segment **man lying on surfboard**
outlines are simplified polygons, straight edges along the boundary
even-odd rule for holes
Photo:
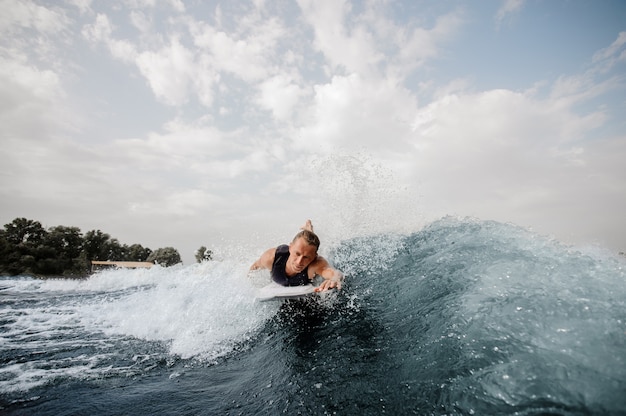
[[[297,286],[309,284],[317,274],[325,279],[315,290],[317,292],[335,288],[340,289],[344,274],[334,268],[322,257],[317,254],[320,243],[319,239],[313,231],[312,221],[308,220],[289,245],[281,245],[275,248],[271,248],[265,251],[258,260],[253,263],[249,270],[267,269],[271,271],[272,280],[284,286]]]

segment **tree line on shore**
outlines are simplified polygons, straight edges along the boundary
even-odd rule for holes
[[[56,226],[45,229],[39,221],[17,218],[0,230],[0,273],[11,275],[25,274],[39,276],[83,277],[90,273],[92,260],[107,261],[125,261],[150,262],[164,266],[170,266],[182,262],[179,252],[173,247],[160,248],[154,251],[139,244],[126,245],[99,230],[92,230],[83,234],[78,227]],[[195,253],[198,262],[211,259],[212,253],[203,246]]]

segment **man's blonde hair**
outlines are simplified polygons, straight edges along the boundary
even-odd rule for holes
[[[294,242],[299,238],[303,238],[307,244],[312,245],[316,247],[316,250],[319,249],[320,243],[320,241],[318,237],[314,232],[307,230],[303,230],[296,234],[296,235],[292,241],[293,242]]]

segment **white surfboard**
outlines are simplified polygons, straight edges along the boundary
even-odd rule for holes
[[[283,286],[272,281],[271,283],[258,290],[256,297],[258,300],[263,301],[298,298],[310,295],[310,294],[314,293],[315,288],[316,287],[310,284],[298,286]]]

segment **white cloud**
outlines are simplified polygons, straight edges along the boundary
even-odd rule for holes
[[[135,47],[131,42],[124,40],[118,40],[113,38],[112,35],[114,28],[108,17],[104,14],[98,13],[94,23],[90,25],[85,25],[82,30],[82,35],[90,42],[97,45],[99,43],[104,43],[115,58],[128,63],[133,62],[137,55]]]
[[[160,199],[152,200],[138,200],[129,204],[129,209],[132,212],[151,217],[163,217],[174,216],[185,217],[198,216],[208,212],[214,212],[219,205],[223,203],[222,198],[203,190],[197,189],[184,189],[182,190],[168,190],[162,193]]]
[[[70,121],[64,102],[65,93],[57,73],[51,70],[38,68],[28,63],[26,56],[12,56],[8,59],[0,57],[0,126],[0,138],[19,138],[25,140],[33,140],[42,136],[58,134],[66,128],[70,128],[78,120]]]
[[[379,10],[381,4],[375,2],[367,3],[361,14],[355,15],[349,2],[343,1],[320,1],[302,0],[298,2],[302,9],[304,17],[314,30],[316,49],[322,52],[330,65],[329,74],[339,75],[357,73],[365,77],[380,76],[381,70],[385,71],[387,77],[397,81],[402,80],[427,60],[438,56],[440,44],[457,32],[462,23],[459,12],[453,11],[436,19],[433,28],[400,25],[388,19],[383,10]]]
[[[598,67],[601,72],[605,72],[613,68],[615,64],[626,62],[626,31],[624,32],[620,32],[617,38],[610,46],[599,51],[593,56],[593,61]]]
[[[151,31],[153,27],[152,19],[144,13],[139,11],[133,10],[130,14],[130,18],[133,25],[135,27],[142,33],[147,33]]]
[[[0,0],[0,9],[4,11],[0,16],[0,30],[4,32],[16,30],[19,28],[31,28],[39,32],[46,33],[57,33],[65,29],[70,22],[66,15],[62,10],[41,6],[32,1],[4,0]]]
[[[336,75],[329,84],[315,86],[315,103],[310,109],[310,121],[300,129],[297,145],[310,151],[322,151],[327,152],[333,149],[356,150],[368,147],[382,153],[402,151],[407,146],[404,142],[411,133],[410,126],[417,108],[416,100],[409,91],[391,82],[366,80],[356,74],[345,77]]]
[[[172,105],[180,105],[184,104],[188,101],[193,83],[194,67],[194,60],[192,52],[180,43],[178,39],[174,38],[169,45],[167,45],[157,52],[144,52],[140,53],[136,60],[137,66],[149,83],[156,97],[166,103]]]
[[[81,13],[84,14],[92,13],[91,7],[92,1],[93,0],[67,0],[68,3],[73,5],[78,8]]]
[[[307,96],[308,92],[293,81],[293,79],[287,75],[277,75],[262,82],[259,87],[259,94],[257,101],[261,107],[271,111],[274,118],[280,121],[290,121],[301,98]]]
[[[552,86],[549,97],[558,105],[569,107],[575,104],[584,103],[613,91],[623,90],[625,86],[624,78],[618,70],[613,71],[618,64],[626,62],[626,32],[621,32],[616,39],[610,46],[595,53],[589,67],[583,72],[559,76]]]
[[[437,88],[433,94],[433,99],[437,100],[441,99],[447,96],[452,96],[458,93],[462,93],[471,87],[470,82],[466,79],[457,79],[452,80],[447,84]]]
[[[181,0],[169,0],[169,2],[172,8],[176,11],[180,13],[184,13],[186,9],[185,6],[184,2]]]
[[[156,7],[161,5],[162,3],[155,0],[123,0],[123,3],[129,8],[134,10],[139,9],[152,9]],[[166,0],[165,3],[169,5],[170,8],[177,12],[182,13],[186,10],[185,5],[182,0]]]
[[[284,29],[277,20],[272,18],[265,20],[259,18],[249,19],[244,27],[240,28],[238,32],[228,33],[205,23],[189,20],[188,23],[195,45],[208,55],[216,70],[229,73],[247,82],[252,82],[261,80],[268,76],[273,66],[272,59],[276,57],[276,47],[281,38],[287,35]]]
[[[526,0],[505,0],[501,7],[498,10],[495,15],[496,27],[500,28],[504,21],[519,12],[522,8]]]
[[[188,186],[204,187],[208,183],[216,183],[211,187],[238,187],[237,182],[228,182],[224,185],[219,185],[219,181],[237,180],[251,173],[267,171],[273,158],[271,143],[256,143],[246,137],[248,133],[244,130],[226,133],[212,127],[203,125],[193,126],[180,121],[174,121],[166,124],[167,133],[150,133],[146,139],[141,138],[118,140],[112,145],[111,152],[123,156],[129,165],[148,174],[160,176],[171,176],[173,184],[178,185],[178,177]]]
[[[374,40],[372,34],[366,26],[356,24],[351,29],[346,26],[345,15],[350,12],[351,7],[345,0],[335,1],[323,1],[299,0],[299,4],[307,21],[313,28],[315,35],[315,47],[323,53],[334,71],[343,68],[348,74],[353,72],[364,73],[369,73],[374,66],[383,59],[383,55],[374,48]]]
[[[98,14],[94,22],[84,27],[83,34],[91,43],[104,43],[114,57],[128,63],[134,62],[158,99],[169,105],[182,106],[189,103],[194,95],[203,106],[212,107],[215,97],[215,89],[222,78],[222,74],[234,76],[248,83],[254,83],[267,79],[273,72],[277,72],[272,60],[276,58],[278,42],[286,35],[284,29],[278,20],[274,18],[267,19],[255,13],[240,21],[240,26],[236,32],[225,32],[202,21],[198,21],[191,16],[186,16],[171,20],[172,29],[166,40],[152,34],[153,28],[152,17],[144,12],[133,10],[131,14],[131,22],[141,31],[142,37],[146,41],[143,45],[140,39],[133,41],[116,37],[114,25],[106,14]],[[185,35],[184,31],[188,31],[193,40],[193,45],[188,45],[183,39]],[[295,85],[282,92],[288,96],[295,94]],[[284,115],[284,108],[275,103],[271,108]]]
[[[86,25],[83,29],[82,33],[88,40],[95,43],[98,42],[106,42],[110,39],[112,32],[112,26],[107,16],[98,12],[96,19],[94,23],[90,25]]]
[[[152,8],[156,5],[156,0],[123,0],[123,2],[126,6],[127,7],[131,9]]]
[[[69,34],[72,21],[65,10],[59,7],[46,8],[31,1],[0,0],[0,7],[3,12],[0,15],[0,55],[10,60],[16,59],[22,63],[28,62],[29,65],[42,68],[48,65],[53,71],[57,72],[64,68],[65,64],[62,60],[62,52],[72,44],[72,38]]]
[[[601,122],[593,115],[576,115],[571,109],[555,103],[552,99],[540,100],[527,95],[505,90],[495,90],[478,93],[446,96],[419,110],[415,126],[415,151],[407,156],[410,175],[409,183],[419,183],[419,190],[426,202],[422,208],[435,217],[447,213],[476,216],[514,222],[528,226],[535,225],[545,232],[558,234],[563,238],[575,233],[564,228],[567,221],[598,209],[598,201],[615,199],[626,190],[626,173],[619,174],[613,155],[599,156],[597,144],[581,141]],[[588,177],[592,172],[613,173],[594,179]],[[607,157],[613,161],[604,165],[598,160]],[[581,195],[597,195],[591,199],[580,199]]]
[[[418,67],[422,66],[425,62],[438,56],[440,49],[440,44],[444,41],[450,39],[453,35],[457,33],[463,22],[458,12],[454,11],[436,19],[435,25],[432,29],[428,29],[417,27],[407,32],[405,28],[399,26],[396,30],[395,42],[398,51],[397,55],[393,59],[393,65],[391,66],[390,75],[405,77]]]

